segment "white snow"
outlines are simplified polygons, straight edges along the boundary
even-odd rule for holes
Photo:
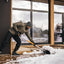
[[[36,54],[43,53],[43,50],[47,50],[50,51],[51,54],[55,54],[56,53],[56,49],[53,48],[49,46],[44,46],[40,49],[42,50],[36,51],[38,50],[33,50],[33,52],[29,53],[25,52],[22,54]]]
[[[52,47],[48,46],[44,46],[43,49],[47,48],[46,49],[48,48],[48,50],[54,50],[52,51],[56,50],[54,51],[57,53],[48,55],[46,54],[47,55],[43,55],[35,57],[23,58],[21,60],[21,56],[17,57],[16,60],[12,60],[8,62],[4,63],[5,64],[15,64],[16,61],[17,63],[18,64],[64,64],[64,49],[54,49]],[[33,51],[33,54],[35,52],[36,54],[36,51]],[[39,50],[39,52],[40,52],[40,51]]]
[[[38,51],[34,50],[34,51],[30,53],[25,52],[22,54],[39,54],[44,52],[40,50]]]
[[[43,45],[42,50],[46,50],[50,51],[51,55],[52,54],[56,53],[56,49],[53,48],[49,46],[44,46]]]

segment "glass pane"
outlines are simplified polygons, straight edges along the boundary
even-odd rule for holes
[[[22,21],[24,23],[28,23],[26,22],[30,21],[30,12],[28,11],[21,11],[13,10],[12,13],[12,24],[16,22]],[[24,34],[23,34],[20,36],[22,43],[29,43],[27,41],[28,39],[26,35]],[[29,29],[29,31],[30,31],[30,30]],[[14,41],[14,40],[13,39],[13,41]]]
[[[40,42],[41,43],[46,42],[47,44],[48,40],[48,13],[38,12],[33,12],[33,39],[36,43]]]
[[[33,9],[36,10],[41,10],[48,11],[48,4],[44,3],[37,2],[33,2]]]
[[[57,12],[64,12],[64,6],[56,5],[54,5],[54,11]]]
[[[62,35],[61,37],[62,31],[62,14],[54,14],[54,38],[55,42],[59,42],[57,43],[62,42]]]
[[[60,13],[64,13],[64,6],[62,5],[54,5],[54,12],[59,12],[57,14],[54,14],[54,37],[55,43],[62,43],[63,41],[63,32],[62,34],[63,30],[62,31],[63,28],[63,24],[61,23],[63,23],[62,19],[63,21],[62,14],[59,14],[60,11]]]
[[[21,21],[26,22],[30,21],[30,12],[28,11],[21,11],[13,10],[12,13],[12,23],[13,23],[17,22],[21,20]]]
[[[22,9],[20,8],[26,9],[30,9],[30,1],[20,0],[12,0],[12,8],[19,8]]]

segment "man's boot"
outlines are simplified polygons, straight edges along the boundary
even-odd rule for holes
[[[17,54],[17,53],[13,51],[12,55],[19,55],[21,54]]]

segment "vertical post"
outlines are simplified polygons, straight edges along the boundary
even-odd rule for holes
[[[31,24],[32,22],[33,23],[32,19],[32,0],[30,0],[31,3],[31,7],[30,16]],[[33,34],[33,24],[32,25],[31,31],[30,29],[31,32],[30,33],[32,38],[33,36],[32,32]]]
[[[49,16],[50,28],[49,26],[50,32],[50,41],[51,45],[54,45],[54,0],[49,0]]]
[[[11,28],[12,26],[12,0],[11,1]],[[12,49],[12,45],[13,44],[10,45],[11,47],[10,49]],[[11,39],[11,44],[12,42],[12,37]],[[11,51],[11,56],[12,54],[12,50]]]
[[[12,0],[11,1],[11,28],[12,26]]]
[[[62,15],[62,41],[64,45],[64,12]]]

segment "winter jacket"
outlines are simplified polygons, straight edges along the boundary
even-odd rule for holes
[[[30,41],[34,43],[34,42],[31,37],[29,33],[29,30],[28,29],[24,29],[26,28],[26,24],[25,24],[21,22],[16,22],[18,23],[14,23],[13,25],[14,26],[10,28],[9,31],[12,35],[20,34],[20,35],[24,33],[25,33],[27,37],[28,37]]]

